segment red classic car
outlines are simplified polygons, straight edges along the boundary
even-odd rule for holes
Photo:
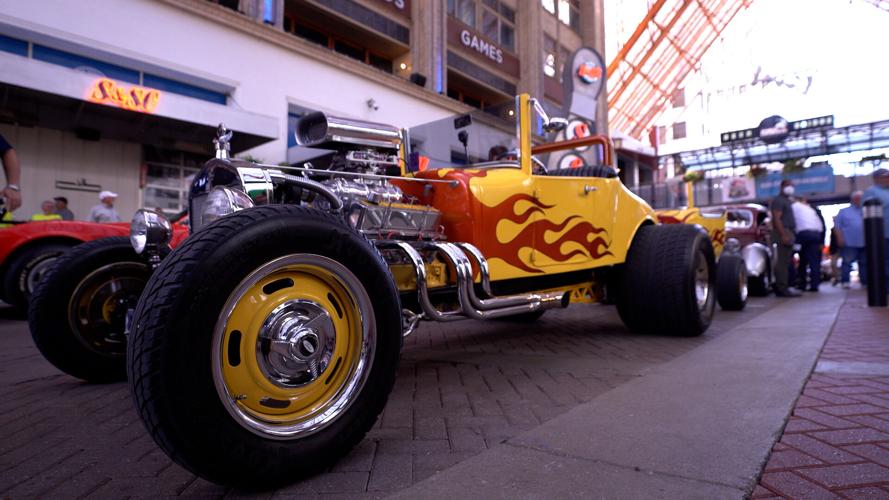
[[[21,223],[15,224],[0,230],[0,299],[11,305],[22,308],[26,306],[29,298],[43,274],[57,257],[68,249],[81,243],[107,237],[129,235],[130,222],[110,223],[98,223],[79,221],[46,221]],[[177,221],[182,217],[175,217],[173,244],[178,244],[187,234],[187,228]]]
[[[757,204],[740,204],[723,206],[727,213],[726,235],[729,240],[736,240],[737,244],[727,245],[734,247],[727,250],[739,252],[746,264],[748,277],[748,287],[751,295],[764,296],[770,293],[773,279],[769,213],[767,207]]]

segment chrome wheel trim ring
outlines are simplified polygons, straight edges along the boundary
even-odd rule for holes
[[[335,260],[316,254],[290,254],[270,261],[249,274],[229,296],[215,325],[211,343],[212,353],[211,366],[213,381],[219,398],[230,415],[242,427],[263,438],[279,440],[291,440],[303,438],[314,434],[330,425],[349,408],[364,386],[373,362],[376,344],[376,327],[374,314],[370,298],[358,278],[347,268]],[[260,419],[238,406],[238,395],[228,394],[222,370],[224,342],[227,321],[243,295],[262,279],[275,271],[294,265],[310,265],[328,270],[353,294],[362,326],[361,352],[353,375],[343,386],[325,411],[315,417],[290,425],[280,425]]]

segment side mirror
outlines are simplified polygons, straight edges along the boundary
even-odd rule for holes
[[[544,124],[543,128],[546,133],[554,133],[559,132],[567,128],[568,124],[569,123],[567,119],[559,117],[552,117]]]
[[[557,132],[563,130],[567,127],[568,122],[565,118],[555,117],[550,117],[546,112],[540,102],[535,98],[531,98],[530,103],[532,107],[543,120],[543,128],[544,132],[549,133]]]

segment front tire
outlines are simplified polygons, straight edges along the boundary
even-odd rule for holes
[[[625,264],[618,279],[617,307],[620,317],[629,328],[639,333],[652,333],[679,336],[699,336],[710,326],[715,307],[715,260],[712,246],[706,233],[692,225],[647,225],[639,228],[634,238]]]
[[[717,300],[722,310],[736,311],[740,311],[744,309],[748,295],[747,272],[744,260],[738,255],[728,254],[730,255],[723,254],[720,259],[717,265],[717,277],[716,282]]]
[[[128,355],[131,388],[140,416],[157,443],[177,463],[211,481],[266,489],[290,482],[329,467],[363,438],[381,412],[394,382],[401,345],[401,313],[397,291],[382,257],[366,239],[340,219],[318,211],[277,204],[244,210],[208,225],[174,250],[156,271],[137,307]]]
[[[125,376],[126,343],[125,328],[127,310],[133,309],[151,273],[149,266],[137,255],[126,237],[109,237],[78,245],[56,259],[53,265],[35,291],[29,307],[29,324],[32,337],[41,354],[57,368],[66,373],[89,382],[100,383],[122,380]]]

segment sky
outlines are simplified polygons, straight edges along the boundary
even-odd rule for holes
[[[762,68],[761,74],[768,74],[784,81],[784,87],[772,82],[765,87],[747,89],[748,97],[740,100],[735,110],[740,118],[746,116],[756,121],[740,127],[753,126],[761,119],[772,114],[779,114],[790,120],[833,114],[837,126],[889,119],[889,11],[878,8],[864,0],[754,0],[750,8],[740,13],[724,32],[722,39],[713,45],[702,61],[702,74],[715,88],[729,87],[751,81],[758,67]]]
[[[889,119],[889,13],[864,0],[753,0],[751,7],[740,12],[703,58],[700,77],[709,89],[735,93],[716,107],[713,119],[722,123],[710,129],[723,131],[755,126],[766,116],[778,114],[792,120],[833,114],[836,126]],[[617,40],[628,36],[646,11],[649,0],[606,0],[607,50],[606,59],[610,61],[618,46]],[[761,75],[775,77],[784,83],[752,84],[758,67]]]

